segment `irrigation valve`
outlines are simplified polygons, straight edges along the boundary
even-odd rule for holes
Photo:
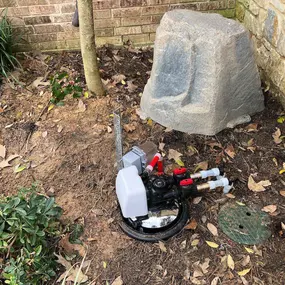
[[[172,175],[165,174],[163,170],[163,159],[160,153],[156,153],[150,161],[147,157],[150,155],[138,147],[134,147],[131,151],[123,156],[123,162],[124,168],[119,171],[116,181],[116,191],[123,219],[122,229],[130,236],[140,240],[153,242],[169,238],[178,233],[183,229],[189,218],[189,208],[188,199],[195,196],[200,195],[199,192],[207,190],[213,190],[222,186],[224,193],[228,193],[231,187],[228,179],[223,176],[224,174],[220,169],[216,168],[192,174],[185,168],[179,168],[174,170]],[[202,180],[212,177],[212,179],[204,182]],[[157,165],[157,172],[153,171]]]

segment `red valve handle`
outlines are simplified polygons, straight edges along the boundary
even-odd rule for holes
[[[185,186],[192,185],[193,184],[193,180],[189,178],[190,179],[185,179],[181,181],[180,182],[180,186]]]
[[[187,172],[187,169],[185,168],[176,168],[178,169],[174,169],[173,172],[174,175],[179,175],[183,174]]]

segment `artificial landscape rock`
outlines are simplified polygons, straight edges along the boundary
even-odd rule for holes
[[[248,121],[250,115],[263,110],[264,106],[264,100],[261,88],[261,83],[253,52],[252,44],[248,31],[236,21],[224,18],[217,14],[208,14],[186,10],[175,10],[166,13],[163,17],[156,33],[154,52],[154,60],[150,78],[144,90],[141,101],[141,108],[143,113],[164,126],[189,133],[213,135],[225,128]]]

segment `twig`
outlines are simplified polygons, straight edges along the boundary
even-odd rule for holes
[[[16,240],[17,236],[15,236],[12,241],[9,245],[8,247],[8,251],[6,257],[6,259],[9,257],[11,248]]]

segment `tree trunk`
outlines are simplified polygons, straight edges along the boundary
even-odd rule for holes
[[[105,91],[101,79],[98,68],[95,40],[94,24],[93,13],[93,7],[92,0],[78,0],[78,5],[79,23],[81,51],[83,60],[85,76],[86,81],[89,91],[96,94],[96,95],[101,96],[105,94]]]

